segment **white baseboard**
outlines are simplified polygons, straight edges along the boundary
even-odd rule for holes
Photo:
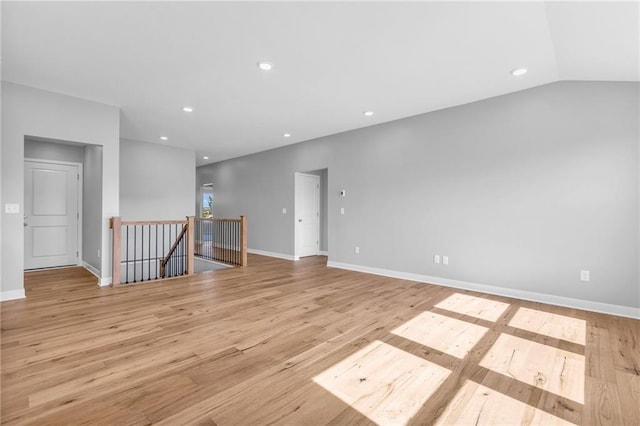
[[[103,287],[111,285],[112,281],[112,277],[103,277],[98,279],[98,286]]]
[[[0,293],[0,301],[8,301],[13,300],[22,299],[26,297],[24,289],[20,289],[16,290],[12,290],[2,291]]]
[[[632,318],[640,320],[640,309],[636,308],[585,300],[528,291],[500,287],[470,282],[390,270],[337,262],[328,261],[326,266],[401,279],[432,284],[502,296],[566,307]]]
[[[207,259],[197,256],[195,256],[194,261],[196,261],[213,264],[227,268],[232,268],[235,266],[233,265],[232,265],[213,260]]]
[[[101,287],[110,285],[112,281],[111,277],[101,277],[100,275],[100,271],[96,268],[88,263],[83,261],[82,266],[95,276],[97,279],[97,284]]]
[[[96,277],[99,279],[100,279],[100,271],[96,268],[90,264],[84,261],[82,261],[81,266],[88,270],[91,273]]]
[[[247,251],[248,253],[277,258],[296,261],[300,259],[296,256],[285,254],[266,251],[248,248]]]

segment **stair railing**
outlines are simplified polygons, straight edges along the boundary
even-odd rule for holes
[[[247,219],[244,215],[237,219],[207,218],[195,218],[195,255],[201,258],[205,259],[242,267],[247,266]]]
[[[122,221],[120,217],[111,217],[110,224],[112,231],[112,285],[116,286],[121,284],[134,283],[167,278],[184,275],[192,275],[194,271],[194,217],[190,216],[183,220],[153,221]]]

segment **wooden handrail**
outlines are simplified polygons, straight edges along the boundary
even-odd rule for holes
[[[227,222],[239,222],[242,220],[240,219],[218,218],[195,218],[196,221],[209,221],[214,222],[212,221]],[[242,215],[241,218],[243,217]]]
[[[186,225],[188,222],[188,220],[159,220],[155,221],[121,221],[121,225],[125,226],[134,225],[132,226],[143,225],[162,225],[179,224]]]
[[[180,233],[177,237],[168,253],[161,262],[160,267],[160,277],[165,279],[165,267],[171,257],[177,248],[180,242],[184,236],[188,229],[188,224],[183,226],[183,227]]]

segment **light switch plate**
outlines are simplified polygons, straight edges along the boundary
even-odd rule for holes
[[[19,204],[5,204],[5,213],[10,214],[19,214],[20,212],[20,208]]]

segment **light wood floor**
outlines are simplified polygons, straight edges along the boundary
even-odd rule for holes
[[[93,277],[81,268],[26,273],[26,299],[2,303],[1,424],[209,424],[213,425],[306,424],[583,424],[640,425],[640,321],[329,268],[323,256],[292,262],[251,255],[248,268],[214,271],[187,278],[115,288],[98,288]]]

